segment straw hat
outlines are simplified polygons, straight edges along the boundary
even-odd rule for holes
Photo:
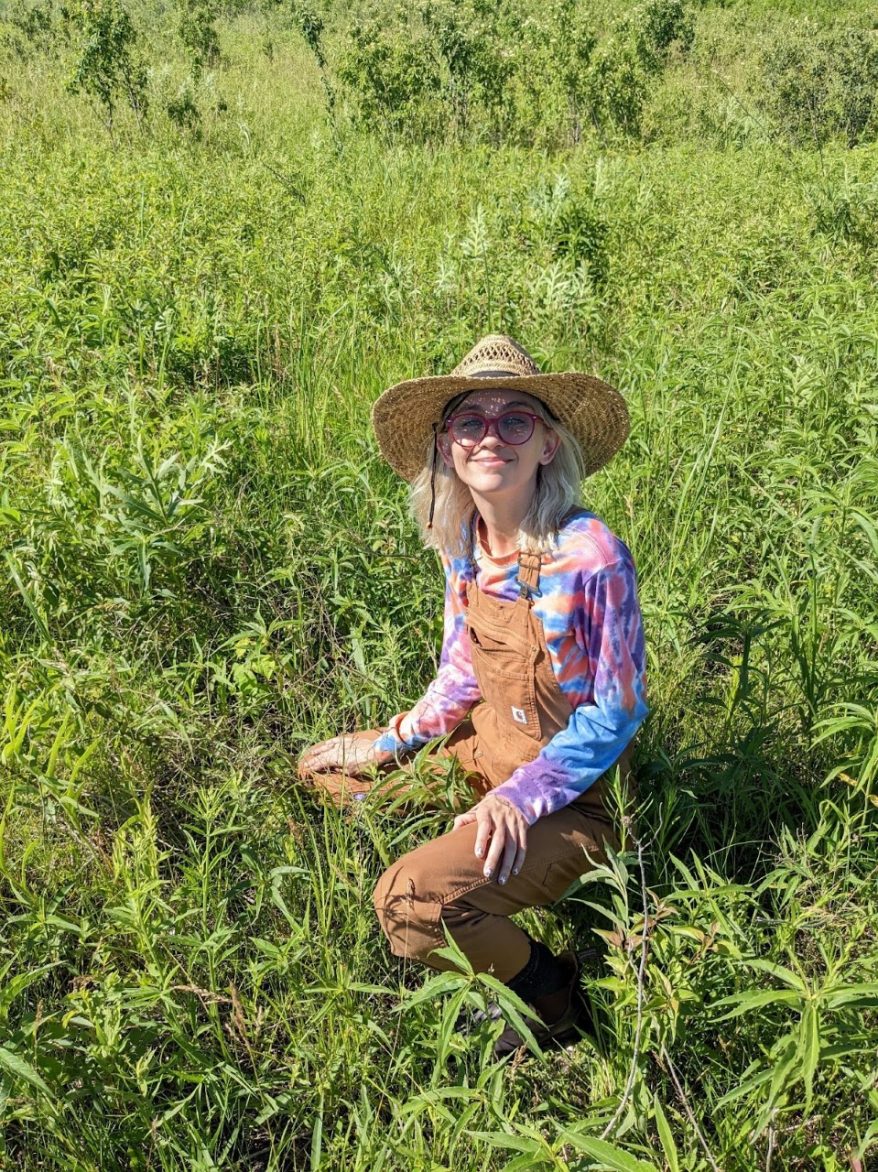
[[[412,481],[423,468],[433,424],[440,421],[444,407],[460,393],[486,389],[487,380],[497,379],[504,388],[520,390],[539,399],[555,417],[571,431],[582,448],[586,477],[601,468],[623,444],[630,430],[626,402],[615,388],[595,377],[580,372],[542,373],[528,352],[510,336],[489,334],[475,345],[449,375],[416,378],[401,382],[384,391],[373,405],[372,420],[382,455],[406,481]]]

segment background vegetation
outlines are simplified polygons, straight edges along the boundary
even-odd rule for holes
[[[11,1],[0,7],[0,576],[0,1167],[87,1169],[837,1169],[877,1167],[878,851],[878,396],[878,40],[872,4],[576,0],[393,4],[125,4],[121,0]],[[441,619],[441,576],[407,520],[403,488],[377,458],[367,414],[381,388],[409,374],[445,370],[485,331],[513,332],[549,367],[592,369],[621,386],[632,411],[631,441],[584,494],[635,552],[648,637],[651,716],[638,740],[638,843],[558,908],[524,918],[552,944],[592,948],[586,983],[602,1024],[598,1042],[501,1068],[490,1061],[491,1026],[456,1033],[458,1011],[494,995],[489,979],[406,971],[384,949],[371,914],[370,887],[389,859],[447,825],[446,816],[366,806],[353,818],[320,809],[292,783],[297,753],[332,730],[378,724],[416,697],[433,672]]]

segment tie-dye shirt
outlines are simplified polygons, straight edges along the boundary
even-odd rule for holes
[[[522,812],[529,824],[569,804],[613,765],[647,715],[644,638],[633,561],[627,546],[594,514],[581,509],[565,522],[550,559],[542,563],[539,597],[533,598],[534,611],[542,623],[551,664],[561,691],[570,700],[570,722],[543,747],[535,759],[523,764],[492,792],[507,799]],[[392,752],[411,750],[452,731],[481,697],[471,664],[469,639],[465,637],[466,583],[475,574],[477,587],[486,594],[511,601],[517,599],[518,554],[490,559],[477,542],[476,565],[468,558],[443,559],[446,581],[443,646],[438,674],[413,709],[394,718],[376,746]]]

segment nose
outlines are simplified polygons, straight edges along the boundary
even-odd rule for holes
[[[485,435],[476,447],[481,448],[485,446],[489,439],[493,439],[495,443],[491,446],[506,446],[499,435],[499,422],[497,418],[486,418],[486,425],[487,429]]]
[[[484,451],[495,452],[506,446],[500,438],[496,429],[496,424],[492,421],[488,431],[482,439],[472,450],[472,454],[477,455]]]

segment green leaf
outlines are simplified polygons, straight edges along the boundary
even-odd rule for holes
[[[654,1104],[654,1109],[657,1128],[662,1145],[663,1153],[667,1162],[670,1172],[679,1172],[679,1156],[670,1126],[660,1102],[656,1097]]]
[[[782,1094],[798,1081],[798,1073],[796,1069],[801,1058],[794,1038],[790,1037],[782,1057],[771,1070],[772,1077],[768,1100],[763,1109],[763,1113],[768,1113],[775,1105]]]
[[[0,1045],[0,1067],[4,1068],[14,1076],[26,1082],[47,1095],[51,1094],[49,1088],[40,1075],[34,1068],[17,1054]]]
[[[727,1005],[737,1005],[731,1011],[715,1019],[715,1021],[724,1021],[743,1015],[751,1010],[768,1004],[781,1003],[796,1005],[801,1004],[801,997],[795,992],[788,990],[767,990],[758,992],[750,991],[733,995],[721,999],[709,1007],[711,1012]]]
[[[869,982],[837,987],[826,993],[823,999],[826,1006],[830,1008],[853,1004],[863,1008],[873,1006],[878,1000],[878,982]]]
[[[488,986],[494,993],[504,1017],[534,1054],[541,1057],[542,1052],[531,1029],[526,1020],[527,1016],[537,1021],[539,1019],[531,1006],[524,1002],[507,986],[488,973],[481,973],[479,977],[480,982]]]
[[[747,1095],[771,1079],[773,1075],[773,1067],[767,1070],[763,1070],[742,1081],[735,1087],[716,1102],[715,1106],[719,1107],[727,1105]],[[748,1068],[748,1072],[753,1070],[756,1065],[755,1063]]]
[[[31,985],[60,962],[52,962],[5,980],[7,968],[0,975],[4,980],[0,988],[0,1020],[5,1020],[12,1002]]]
[[[597,1137],[583,1135],[567,1128],[559,1136],[560,1140],[570,1145],[605,1164],[615,1172],[656,1172],[656,1165],[639,1159],[610,1143]]]
[[[474,1138],[479,1139],[497,1148],[515,1151],[531,1155],[539,1153],[542,1145],[538,1141],[519,1135],[502,1132],[471,1132],[466,1133]]]
[[[802,1017],[800,1031],[800,1050],[802,1058],[802,1072],[806,1093],[806,1109],[810,1108],[813,1095],[813,1080],[820,1056],[820,1044],[819,1021],[816,1004],[810,1001],[805,1006]]]
[[[541,1167],[552,1166],[546,1157],[541,1158],[537,1153],[531,1152],[517,1156],[504,1165],[504,1172],[533,1172],[534,1169]]]
[[[447,993],[458,991],[462,983],[467,981],[467,977],[454,973],[446,973],[439,977],[430,979],[419,989],[406,996],[404,1004],[405,1008],[409,1009],[426,1001],[433,1001]]]
[[[754,958],[742,962],[748,967],[763,971],[781,981],[789,987],[798,991],[804,995],[808,995],[808,988],[803,979],[787,968],[774,962],[759,958]]]
[[[46,642],[51,642],[49,631],[45,620],[38,610],[23,582],[16,566],[8,552],[4,550],[4,556],[10,573],[27,608]]]

